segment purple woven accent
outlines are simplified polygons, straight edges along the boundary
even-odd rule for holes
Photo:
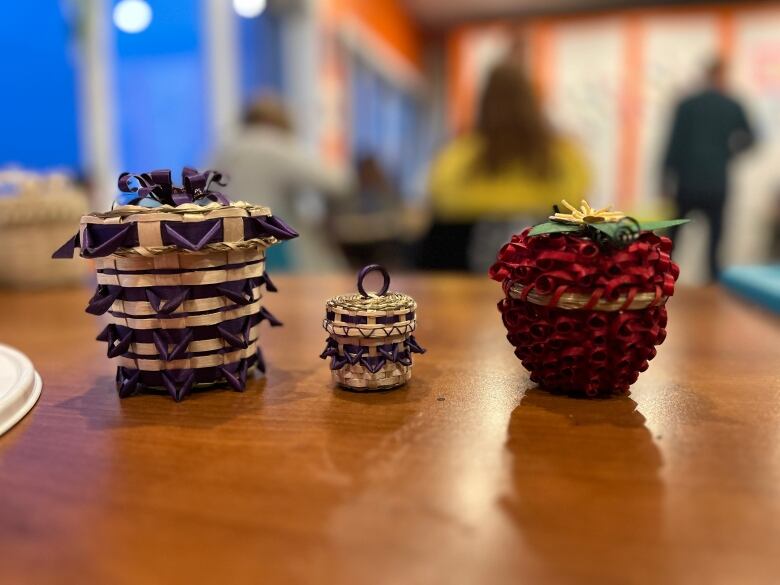
[[[161,313],[149,315],[134,315],[117,311],[108,311],[109,314],[118,318],[131,318],[137,320],[169,320],[182,318],[217,314],[237,309],[241,307],[237,305],[231,305],[210,310],[181,312],[167,315]]]
[[[285,234],[283,235],[277,235],[278,238],[283,240],[292,239],[298,237],[300,234],[278,216],[270,216],[266,218],[266,223],[276,228],[278,232]]]
[[[299,236],[299,234],[279,218],[275,216],[256,216],[254,217],[244,218],[244,235],[245,239],[258,238],[272,236],[280,240],[289,240]]]
[[[326,314],[326,318],[331,321],[336,321],[355,324],[368,324],[368,317],[362,316],[355,316],[339,314],[337,320],[335,312],[327,311]],[[376,324],[391,324],[403,321],[414,319],[415,313],[414,311],[401,315],[379,316],[374,318]]]
[[[234,347],[226,347],[206,351],[194,352],[180,352],[175,357],[173,351],[164,358],[162,352],[158,354],[140,354],[129,352],[123,354],[123,357],[130,359],[161,359],[164,361],[171,361],[175,359],[185,359],[199,357],[205,357],[213,355],[220,355],[239,351]],[[250,343],[256,343],[258,339],[250,339]],[[188,344],[184,344],[185,349]],[[177,347],[174,351],[178,349]]]
[[[257,368],[261,373],[266,374],[266,366],[263,354],[261,349],[258,345],[256,353],[256,364]],[[245,367],[248,367],[249,362],[246,362]]]
[[[222,338],[231,345],[231,349],[236,348],[245,349],[251,342],[250,336],[251,330],[251,326],[248,320],[241,331],[237,333],[222,324],[217,325],[217,330]]]
[[[122,355],[128,350],[133,337],[133,331],[128,331],[120,333],[115,329],[107,329],[107,358],[113,358]]]
[[[183,335],[177,335],[175,339],[168,330],[162,329],[152,331],[152,339],[160,358],[166,361],[184,358],[186,354],[186,350],[193,338],[193,334],[192,330],[184,330]],[[169,353],[167,348],[169,344],[176,344],[173,350]],[[130,357],[134,354],[126,354],[126,357]]]
[[[198,326],[181,329],[167,329],[163,330],[168,337],[168,343],[180,343],[188,334],[192,334],[191,341],[197,341],[213,339],[222,337],[218,326],[224,331],[228,331],[235,335],[240,335],[247,327],[251,328],[260,323],[263,319],[259,313],[222,322],[218,325]],[[138,343],[154,343],[153,329],[132,329],[122,325],[114,324],[108,324],[97,337],[98,341],[108,341],[110,336],[114,339],[122,338],[128,333],[132,333],[132,341]]]
[[[386,294],[390,285],[390,276],[387,270],[383,266],[376,264],[372,264],[364,267],[359,271],[357,278],[357,286],[358,290],[363,297],[369,297],[363,286],[363,281],[368,274],[375,271],[380,272],[383,278],[383,284],[381,289],[376,293],[378,296],[382,296]]]
[[[359,363],[362,357],[366,350],[367,349],[363,347],[357,346],[351,352],[345,348],[344,352],[344,356],[350,364],[355,365]]]
[[[124,193],[137,193],[138,197],[130,200],[130,204],[134,204],[138,202],[153,191],[155,186],[155,182],[153,178],[153,174],[160,176],[161,171],[155,171],[151,173],[133,174],[126,172],[120,174],[117,185],[119,190]],[[170,185],[170,172],[168,172],[168,182]],[[134,186],[133,181],[139,185]]]
[[[183,337],[169,354],[168,357],[169,360],[181,359],[186,352],[186,350],[191,342],[193,337],[193,333],[192,330],[188,330]]]
[[[62,245],[52,256],[56,258],[71,258],[76,247],[81,248],[81,256],[87,258],[103,257],[111,254],[119,248],[131,248],[139,245],[137,226],[134,222],[123,224],[86,224],[83,242],[78,233]],[[178,245],[185,249],[194,250],[200,249],[208,244],[223,241],[223,231],[222,218],[200,222],[163,222],[162,237],[164,245]],[[277,217],[273,216],[244,217],[244,240],[274,237],[280,240],[288,240],[297,237],[298,233]]]
[[[349,363],[347,356],[337,354],[333,356],[330,365],[330,370],[336,370],[340,369]]]
[[[160,204],[179,205],[186,203],[199,203],[203,201],[214,201],[224,205],[229,205],[229,200],[221,193],[209,190],[212,182],[224,186],[227,182],[222,182],[223,176],[220,172],[210,170],[200,173],[195,169],[185,167],[182,172],[182,187],[173,185],[170,170],[159,170],[141,174],[121,173],[118,182],[118,187],[121,192],[136,194],[122,200],[123,204],[138,205],[148,198]]]
[[[328,337],[326,340],[326,347],[320,355],[321,359],[338,355],[338,344],[334,338]]]
[[[82,256],[90,258],[106,256],[111,254],[117,249],[121,247],[130,247],[138,245],[137,226],[128,223],[123,225],[108,225],[88,224],[84,231],[84,240],[82,243]]]
[[[226,383],[238,391],[243,390],[246,384],[249,368],[256,366],[262,372],[266,371],[259,350],[256,354],[233,364],[215,367],[166,371],[162,372],[150,372],[140,371],[132,368],[118,367],[116,377],[118,390],[120,397],[124,398],[131,395],[139,389],[148,388],[164,388],[173,399],[179,401],[192,391],[195,384]],[[226,371],[231,374],[233,380],[227,380]],[[238,384],[234,385],[237,380]]]
[[[241,319],[237,319],[211,327],[197,327],[175,330],[158,329],[146,331],[132,329],[114,324],[109,324],[98,337],[99,340],[108,342],[108,357],[123,356],[130,359],[158,358],[167,361],[178,359],[227,353],[246,348],[258,340],[251,337],[251,329],[261,320],[246,317]],[[198,352],[186,352],[187,348],[195,338],[195,331],[198,330],[200,338],[204,329],[216,330],[209,339],[220,337],[229,343],[228,347]],[[132,341],[139,343],[153,343],[157,351],[157,355],[138,354],[129,351]],[[350,363],[356,363],[362,351],[356,358],[350,359]],[[170,352],[167,347],[174,344],[175,346]]]
[[[52,254],[52,258],[57,259],[72,259],[76,247],[80,247],[80,233],[77,233],[69,239],[59,248]]]
[[[379,351],[386,351],[391,352],[397,349],[399,343],[391,343],[387,344],[381,345],[374,347]],[[348,344],[344,344],[343,348],[345,352],[356,352],[360,349],[365,349],[365,347],[363,346]]]
[[[184,192],[175,192],[171,194],[171,198],[174,205],[179,206],[177,205],[182,205],[191,202],[191,197],[188,193]]]
[[[122,291],[121,287],[117,286],[112,287],[103,285],[98,285],[93,296],[89,301],[85,311],[94,315],[101,315],[108,311],[114,301],[120,297]]]
[[[419,344],[413,335],[406,340],[406,344],[410,351],[414,353],[424,354],[427,350],[421,346]]]
[[[153,287],[145,288],[146,297],[152,307],[159,314],[168,315],[175,311],[184,301],[188,296],[190,292],[189,287],[177,287],[179,290],[172,291],[165,299],[154,291]]]
[[[94,294],[85,310],[89,313],[96,315],[101,315],[108,311],[115,300],[122,300],[138,302],[148,301],[155,310],[162,314],[167,314],[176,310],[185,299],[195,299],[210,298],[225,296],[239,305],[243,306],[257,300],[252,295],[253,289],[263,284],[265,277],[257,277],[214,285],[169,286],[155,287],[135,287],[127,288],[116,285],[98,285]]]
[[[403,350],[399,350],[399,343],[376,345],[379,356],[365,356],[366,346],[347,344],[342,347],[343,353],[339,353],[338,341],[329,336],[326,341],[326,346],[320,356],[323,360],[331,357],[330,370],[338,370],[349,364],[354,365],[359,364],[365,367],[372,373],[376,373],[389,362],[408,366],[412,365],[411,353],[425,353],[424,349],[417,343],[412,335],[402,343]]]
[[[98,273],[112,275],[132,275],[155,274],[180,274],[186,272],[205,272],[223,270],[236,269],[256,265],[264,260],[258,259],[242,263],[229,264],[213,267],[196,268],[186,269],[155,269],[133,270],[119,270],[111,268],[104,268],[96,270]]]
[[[191,370],[179,370],[177,371],[165,371],[161,372],[161,378],[164,386],[172,398],[179,403],[191,390],[195,382],[195,373]]]
[[[241,308],[241,305],[229,305],[213,309],[198,311],[190,311],[180,312],[173,314],[167,314],[161,313],[149,315],[134,315],[117,311],[113,311],[109,310],[108,313],[115,317],[122,318],[132,318],[138,320],[163,320],[206,315],[212,315],[227,312]],[[267,319],[272,327],[282,326],[282,322],[277,319],[271,312],[261,306],[257,313],[261,320]]]
[[[273,292],[274,293],[278,291],[278,290],[270,278],[270,277],[267,272],[264,272],[262,277],[264,281],[266,286],[266,290],[269,292]]]
[[[255,286],[251,280],[249,279],[242,281],[233,281],[220,284],[215,287],[217,293],[226,297],[239,305],[246,305],[255,301],[253,290]]]
[[[160,359],[168,361],[168,350],[167,352],[168,343],[162,336],[162,330],[152,330],[152,336],[154,344],[158,352]]]
[[[125,398],[133,394],[136,390],[140,375],[140,370],[134,370],[126,372],[124,368],[118,368],[116,375],[117,388],[120,398]]]
[[[224,377],[226,382],[236,391],[243,392],[245,388],[245,378],[243,381],[240,376],[240,375],[235,372],[231,372],[227,367],[221,366],[220,371]],[[243,372],[243,368],[241,371]]]
[[[172,173],[170,169],[165,169],[163,170],[157,170],[153,171],[149,174],[151,178],[151,183],[157,185],[165,185],[167,189],[172,189]]]
[[[280,321],[273,315],[264,307],[261,307],[259,313],[261,319],[267,319],[272,327],[278,327],[284,324]]]
[[[196,251],[200,250],[206,245],[213,242],[218,242],[223,240],[223,228],[221,219],[215,219],[199,222],[161,222],[162,228],[162,240],[164,245],[177,245],[185,249]]]

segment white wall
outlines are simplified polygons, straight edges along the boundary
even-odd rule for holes
[[[602,207],[618,201],[617,171],[619,142],[620,98],[623,39],[621,21],[616,18],[579,22],[554,27],[554,57],[555,69],[551,76],[550,99],[548,109],[557,128],[574,137],[581,145],[592,167],[592,184],[588,200],[593,206]]]
[[[661,195],[660,168],[675,103],[699,84],[707,61],[718,53],[721,45],[719,12],[700,10],[662,15],[639,13],[641,78],[637,104],[628,104],[624,95],[626,19],[616,15],[553,23],[548,110],[556,127],[580,140],[592,165],[595,181],[590,198],[598,206],[619,201],[618,180],[622,144],[619,136],[627,107],[639,117],[636,151],[637,164],[632,208],[624,210],[644,217],[669,213]],[[762,143],[734,164],[732,196],[722,253],[726,264],[758,263],[766,259],[769,234],[769,211],[780,186],[780,5],[737,10],[733,25],[732,87],[745,106]],[[465,44],[462,68],[475,85],[477,96],[485,71],[508,50],[508,29],[489,25],[470,30]],[[683,281],[700,282],[705,276],[704,265],[706,222],[698,221],[683,230],[676,255],[683,268]]]

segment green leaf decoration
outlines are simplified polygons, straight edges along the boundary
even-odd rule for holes
[[[533,227],[529,233],[530,236],[542,235],[545,234],[560,233],[581,231],[584,227],[581,225],[577,225],[554,222],[547,222],[545,223],[539,224]]]
[[[614,240],[620,225],[618,222],[604,222],[574,225],[558,222],[546,222],[534,226],[529,233],[530,236],[559,233],[581,232],[585,232],[588,227],[597,230]],[[639,225],[641,231],[651,231],[664,229],[678,225],[688,223],[690,219],[673,219],[660,221],[642,222]]]
[[[651,231],[663,229],[687,223],[691,220],[687,219],[671,219],[673,220],[668,220],[645,222],[640,222],[641,230],[646,231]]]
[[[612,239],[614,239],[619,225],[617,222],[603,222],[599,223],[594,223],[588,224],[591,228],[595,229],[607,235]]]

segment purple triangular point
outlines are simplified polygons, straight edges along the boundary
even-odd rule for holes
[[[184,226],[175,226],[168,223],[163,224],[165,231],[175,243],[184,248],[193,251],[198,251],[213,240],[221,228],[220,222],[216,222],[197,242],[193,242],[179,232],[180,229],[184,229]]]
[[[52,258],[61,259],[67,259],[72,258],[74,252],[76,247],[80,247],[80,235],[81,234],[77,233],[69,239],[59,248],[53,253]]]

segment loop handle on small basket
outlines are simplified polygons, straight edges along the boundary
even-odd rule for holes
[[[382,266],[377,264],[373,264],[364,267],[359,271],[357,279],[357,287],[362,296],[367,298],[371,295],[365,291],[363,284],[364,279],[370,272],[377,271],[381,273],[383,277],[383,285],[379,292],[375,293],[378,296],[382,296],[386,294],[389,288],[390,282],[390,276],[387,270]]]

